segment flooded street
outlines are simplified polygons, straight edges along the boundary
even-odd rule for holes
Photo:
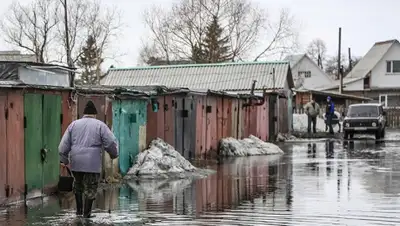
[[[400,145],[398,133],[388,132],[388,141],[379,144],[372,140],[358,140],[345,145],[341,141],[330,142],[326,141],[291,143],[281,145],[286,154],[282,156],[266,156],[244,157],[224,160],[221,164],[212,164],[207,167],[217,170],[217,173],[199,180],[158,181],[138,184],[133,182],[118,188],[104,190],[98,194],[95,211],[96,217],[87,223],[74,217],[74,200],[73,196],[61,198],[53,197],[42,200],[29,201],[27,209],[23,206],[0,210],[0,225],[297,225],[355,225],[400,225]]]

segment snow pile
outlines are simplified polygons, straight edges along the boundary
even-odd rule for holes
[[[197,168],[195,167],[187,160],[182,156],[170,145],[161,139],[157,138],[151,142],[148,149],[140,153],[137,157],[136,162],[133,167],[129,170],[128,175],[148,178],[162,177],[166,178],[170,176],[178,176],[184,173],[190,172],[194,172]]]
[[[243,156],[260,155],[279,154],[283,154],[283,151],[276,145],[271,143],[265,142],[254,136],[250,135],[249,137],[242,140],[239,140],[231,137],[227,138],[221,139],[220,144],[220,155],[225,156]]]
[[[308,126],[308,116],[305,114],[293,114],[293,131],[298,132],[307,132]],[[316,128],[317,132],[325,132],[326,130],[324,118],[318,117],[317,116]],[[341,115],[340,113],[335,111],[335,115],[340,119],[341,119]],[[337,128],[337,125],[334,125],[334,130],[336,126]]]
[[[277,136],[277,137],[276,141],[279,142],[284,142],[290,140],[297,140],[298,138],[292,135],[288,134],[279,133]]]

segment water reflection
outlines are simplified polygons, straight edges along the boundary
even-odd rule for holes
[[[28,206],[26,215],[23,207],[0,211],[0,225],[136,225],[191,225],[354,225],[400,225],[400,200],[397,196],[400,191],[400,155],[397,151],[399,145],[388,143],[383,145],[372,142],[355,142],[352,150],[343,148],[342,144],[332,141],[297,144],[284,144],[285,156],[261,156],[225,159],[220,164],[210,165],[217,173],[201,180],[165,180],[137,182],[133,181],[120,187],[105,189],[99,192],[95,205],[96,218],[89,222],[82,221],[74,217],[74,199],[72,195],[66,195],[58,199],[54,197],[42,202],[32,202]]]

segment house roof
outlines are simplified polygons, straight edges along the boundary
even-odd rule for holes
[[[294,55],[290,55],[286,56],[284,60],[287,61],[289,61],[291,68],[292,68],[300,62],[303,58],[307,56],[306,54],[298,54]]]
[[[356,100],[369,101],[373,99],[367,97],[354,95],[340,93],[338,92],[324,91],[320,90],[304,89],[299,89],[294,91],[297,93],[310,93],[318,95],[322,95],[329,96],[336,98],[343,98],[347,99]]]
[[[347,78],[365,78],[368,74],[378,63],[380,61],[393,45],[399,43],[398,40],[393,39],[395,40],[390,40],[378,42],[376,42],[373,46],[367,53],[354,67],[351,71],[346,77]]]
[[[316,90],[327,90],[340,88],[339,87],[340,80],[335,80],[331,79],[333,80],[332,84],[331,84],[327,86],[315,87]],[[348,78],[347,75],[344,79],[343,77],[343,84],[344,86],[350,84],[359,80],[363,79],[363,77],[359,78],[359,77],[352,78]]]
[[[21,67],[29,67],[37,69],[45,69],[43,70],[50,69],[58,69],[68,71],[74,70],[72,69],[64,66],[52,64],[48,64],[32,62],[16,61],[0,61],[0,80],[17,80],[19,79],[18,72],[18,68]]]
[[[289,83],[289,88],[294,88],[289,62],[285,61],[277,61],[273,62],[254,62],[232,63],[200,64],[177,65],[161,66],[138,67],[130,68],[110,68],[106,77],[101,82],[102,85],[109,86],[136,86],[161,85],[169,87],[183,87],[195,90],[224,90],[228,91],[243,90],[251,90],[252,80],[257,80],[255,89],[274,89],[272,88],[281,89],[285,87],[286,81]],[[274,82],[274,77],[272,73],[275,68],[275,85]]]
[[[15,61],[32,62],[36,62],[36,56],[33,54],[21,54],[21,52],[19,51],[0,51],[0,61]]]

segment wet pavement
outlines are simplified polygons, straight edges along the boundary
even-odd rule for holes
[[[337,141],[294,142],[283,144],[284,156],[266,156],[244,157],[224,160],[221,164],[207,165],[218,172],[204,179],[196,180],[159,181],[143,183],[130,183],[119,188],[109,189],[100,192],[96,201],[95,216],[91,221],[83,221],[74,216],[74,201],[72,196],[60,198],[52,197],[43,200],[28,201],[27,208],[23,206],[0,210],[0,225],[179,225],[339,225],[400,225],[400,136],[394,132],[387,132],[388,141],[381,142],[365,139],[344,143]]]

